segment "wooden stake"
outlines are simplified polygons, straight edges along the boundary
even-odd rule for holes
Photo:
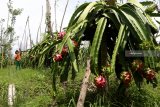
[[[54,11],[55,23],[55,31],[57,32],[58,31],[57,28],[57,0],[55,0],[54,5]]]
[[[84,107],[84,103],[87,91],[89,79],[91,73],[90,66],[90,59],[88,59],[87,62],[87,66],[84,78],[83,79],[83,83],[82,84],[80,93],[79,98],[77,103],[77,107]]]
[[[41,20],[38,28],[36,40],[36,44],[38,44],[39,40],[39,33],[41,36],[41,27],[43,19],[43,5],[42,7],[42,11]]]
[[[26,30],[28,22],[28,20],[29,16],[28,15],[26,22],[23,34],[22,39],[20,43],[20,44],[19,48],[22,49],[22,42],[23,44],[26,40]],[[25,49],[24,46],[23,48]],[[24,39],[24,40],[23,41],[23,39]],[[25,45],[25,44],[24,43],[24,45]]]
[[[15,98],[15,85],[14,84],[10,84],[8,88],[8,106],[11,107],[13,106]]]
[[[46,0],[46,21],[47,31],[51,36],[53,38],[52,28],[51,23],[51,7],[49,1],[50,0]]]
[[[31,37],[30,27],[29,22],[29,15],[28,17],[28,30],[30,43],[30,50],[32,47],[33,43]]]
[[[3,34],[2,36],[3,32],[3,28],[2,27],[4,25],[1,25],[1,58],[2,58],[1,61],[1,70],[3,67],[3,59],[4,59],[3,55],[4,57],[3,52],[3,45],[2,47],[3,43]]]
[[[60,32],[62,29],[62,27],[65,15],[66,11],[68,6],[69,0],[67,0],[67,1],[63,15],[60,27]]]

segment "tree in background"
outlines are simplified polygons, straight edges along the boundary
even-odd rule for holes
[[[6,27],[4,26],[5,20],[3,19],[1,19],[1,31],[0,36],[1,50],[0,54],[1,52],[1,69],[4,62],[6,62],[4,63],[10,62],[11,65],[12,53],[11,55],[12,46],[13,42],[19,37],[15,35],[14,26],[16,21],[16,17],[21,14],[22,10],[23,9],[16,8],[18,9],[14,9],[12,5],[13,5],[13,2],[10,0],[9,1],[7,5],[8,5],[8,18],[6,24],[7,22],[7,26]],[[5,61],[6,57],[9,60]]]

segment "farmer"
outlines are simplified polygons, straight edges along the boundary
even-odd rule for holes
[[[14,56],[16,67],[16,71],[19,67],[20,70],[20,66],[21,56],[21,51],[19,50],[20,51],[16,50],[15,52],[15,56]]]

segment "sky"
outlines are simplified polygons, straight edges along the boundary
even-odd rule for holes
[[[26,42],[22,37],[24,32],[26,22],[28,15],[29,17],[29,21],[31,36],[31,38],[35,44],[36,41],[37,33],[39,25],[41,20],[42,12],[42,6],[43,8],[43,19],[41,27],[41,32],[43,33],[45,30],[45,20],[46,4],[46,0],[12,0],[13,2],[13,8],[21,8],[23,9],[22,13],[18,16],[17,15],[15,27],[16,36],[19,36],[19,40],[15,42],[14,43],[12,47],[13,49],[13,51],[20,48],[19,46],[21,43],[22,45],[21,49],[22,48],[23,48]],[[71,16],[75,10],[76,6],[81,4],[85,2],[85,1],[88,2],[95,1],[97,0],[70,0],[68,5],[66,13],[63,24],[63,27],[66,27],[68,23]],[[57,18],[57,25],[59,31],[59,26],[60,26],[63,14],[67,0],[57,0],[57,15],[56,20]],[[0,0],[0,18],[7,19],[8,11],[7,4],[8,0]],[[56,0],[49,0],[51,5],[52,20],[53,26],[55,22],[54,21],[55,17],[54,16],[54,1]],[[26,31],[27,36],[29,31],[27,28]],[[127,1],[125,0],[124,0],[125,2]],[[55,28],[52,29],[55,30]],[[144,0],[140,0],[142,1]]]
[[[36,40],[38,28],[40,24],[42,13],[42,6],[43,8],[43,19],[41,27],[41,32],[43,33],[45,30],[45,20],[46,4],[46,0],[12,0],[13,2],[13,7],[14,9],[21,8],[23,9],[22,13],[18,16],[16,18],[15,28],[16,36],[19,36],[19,41],[14,42],[13,47],[12,47],[14,52],[15,49],[19,49],[19,45],[22,44],[22,48],[25,46],[23,46],[25,42],[23,38],[22,40],[22,37],[24,33],[25,26],[28,15],[29,17],[29,23],[30,27],[31,37],[34,43],[36,42]],[[95,1],[97,0],[70,0],[68,5],[65,17],[63,23],[63,27],[66,27],[68,23],[70,18],[74,11],[77,5],[79,5],[85,2],[85,1],[88,2]],[[57,18],[56,16],[57,21],[57,25],[58,31],[60,26],[63,14],[67,0],[57,0]],[[0,18],[7,19],[8,14],[8,10],[7,6],[8,0],[0,0]],[[50,0],[51,10],[52,16],[52,20],[53,26],[55,22],[54,23],[55,18],[54,17],[54,1],[56,0]],[[26,30],[26,34],[28,34],[29,30],[27,28]],[[55,28],[52,29],[55,30]]]

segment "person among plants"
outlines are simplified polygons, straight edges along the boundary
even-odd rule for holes
[[[20,65],[21,57],[21,51],[20,50],[16,50],[15,52],[15,56],[14,57],[16,66],[16,70],[19,69],[20,69]]]

